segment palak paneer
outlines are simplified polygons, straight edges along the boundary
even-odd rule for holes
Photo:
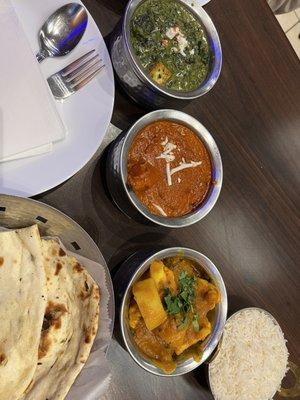
[[[156,84],[166,88],[178,91],[192,91],[199,87],[206,78],[208,74],[210,62],[210,47],[204,29],[199,20],[182,2],[173,0],[144,0],[137,8],[130,22],[130,41],[137,58],[145,70]]]

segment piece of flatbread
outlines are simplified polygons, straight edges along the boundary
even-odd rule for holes
[[[0,232],[0,400],[18,400],[29,385],[35,372],[38,360],[38,349],[40,341],[40,334],[42,327],[46,304],[46,287],[40,236],[37,225],[31,227],[14,231]]]
[[[23,400],[60,400],[64,399],[77,376],[87,360],[98,329],[99,307],[100,294],[98,286],[85,269],[78,262],[74,257],[68,256],[57,241],[52,239],[42,239],[42,244],[47,284],[47,303],[39,351],[39,359],[32,383],[24,395]]]

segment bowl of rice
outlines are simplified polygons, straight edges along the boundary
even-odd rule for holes
[[[235,313],[227,320],[222,337],[215,356],[209,364],[208,371],[208,377],[211,390],[215,400],[271,400],[279,389],[288,369],[288,351],[283,333],[278,323],[271,314],[262,309],[252,307],[243,309]]]

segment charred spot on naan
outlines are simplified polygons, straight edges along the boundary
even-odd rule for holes
[[[92,335],[95,336],[96,336],[97,332],[97,328],[94,326],[92,328]],[[95,316],[98,317],[98,314]]]
[[[56,304],[51,301],[50,301],[47,306],[44,318],[44,322],[46,320],[48,323],[48,328],[52,326],[54,326],[55,329],[59,329],[61,326],[61,318],[66,312],[67,314],[67,310],[64,304],[60,304],[58,303]]]
[[[84,271],[84,269],[82,265],[80,265],[77,261],[76,263],[73,267],[73,270],[79,273],[82,273],[80,272]]]
[[[59,252],[59,256],[61,257],[66,256],[66,252],[60,247]]]
[[[59,262],[57,262],[56,267],[55,275],[58,275],[60,271],[63,267],[63,265]]]
[[[42,330],[41,337],[38,352],[38,359],[40,359],[46,356],[51,345],[51,341],[49,337],[49,331],[47,330],[43,331]]]
[[[0,257],[0,267],[3,266],[4,262],[4,258],[2,257]]]
[[[82,289],[79,295],[79,298],[83,301],[84,301],[89,298],[90,298],[91,294],[89,291],[84,291]]]
[[[99,300],[100,298],[100,290],[98,286],[94,289],[94,298],[95,300]]]
[[[54,257],[58,255],[58,253],[56,249],[54,247],[52,250],[52,256],[54,256]]]
[[[64,304],[54,303],[50,301],[47,306],[45,313],[44,318],[42,329],[41,337],[38,354],[39,359],[43,358],[47,353],[51,345],[50,332],[51,328],[56,329],[61,329],[61,319],[64,314],[68,312]]]
[[[90,334],[88,334],[90,333],[86,334],[85,339],[85,343],[87,343],[88,344],[89,342],[90,344],[92,339]]]
[[[73,267],[73,270],[79,273],[83,271],[84,269],[77,261]]]
[[[7,361],[8,361],[6,355],[4,353],[0,353],[0,366],[2,366],[6,365]]]
[[[94,285],[90,286],[89,285],[86,279],[84,282],[84,286],[81,290],[78,296],[82,301],[84,301],[89,298],[92,298],[99,301],[100,297],[100,292],[99,287]]]
[[[83,330],[84,328],[85,341],[84,339],[85,343],[89,344],[87,343],[91,343],[92,339],[92,333],[90,328],[87,328],[84,324]]]
[[[90,325],[88,326],[85,324],[83,325],[84,341],[87,344],[91,343],[94,339],[97,333],[98,328],[98,324],[97,323],[99,314],[99,310],[97,310],[91,317]]]
[[[81,363],[85,364],[87,360],[86,356],[84,354],[80,354],[79,359]]]

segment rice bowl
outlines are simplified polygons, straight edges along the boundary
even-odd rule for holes
[[[233,315],[226,323],[222,339],[219,346],[219,350],[216,356],[209,365],[209,380],[212,392],[216,400],[270,400],[280,388],[281,383],[287,371],[288,355],[286,344],[281,328],[273,317],[264,310],[256,308],[248,308],[240,311]]]

